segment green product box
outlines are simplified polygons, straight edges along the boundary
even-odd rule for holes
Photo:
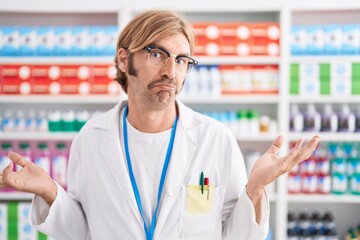
[[[331,87],[330,85],[330,81],[320,81],[320,95],[330,95],[330,91]]]
[[[291,79],[292,77],[296,77],[298,80],[299,76],[299,64],[292,63],[290,67],[290,75]]]
[[[356,82],[352,82],[351,91],[352,95],[359,95],[360,93],[360,82],[358,81]]]
[[[321,63],[320,66],[320,77],[330,77],[330,64],[328,63]]]
[[[352,77],[355,78],[360,78],[360,63],[352,63]]]
[[[291,81],[290,84],[290,94],[293,95],[298,95],[299,93],[300,86],[299,81]]]

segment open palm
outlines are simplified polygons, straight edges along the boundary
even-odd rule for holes
[[[252,169],[250,177],[250,181],[256,181],[258,186],[264,187],[268,184],[272,182],[280,176],[290,171],[293,166],[309,158],[309,157],[314,151],[319,141],[319,137],[317,136],[313,137],[306,145],[302,147],[304,140],[302,139],[298,140],[295,145],[293,149],[285,156],[279,156],[277,155],[283,143],[283,137],[279,136],[272,144],[270,148],[256,161]]]
[[[54,184],[55,184],[51,178],[44,169],[31,162],[27,161],[20,155],[13,152],[9,154],[12,163],[8,165],[0,175],[0,187],[12,188],[19,191],[27,192],[42,196],[46,196],[50,193],[50,189],[53,189]],[[13,171],[13,163],[18,165],[23,168],[17,172]]]

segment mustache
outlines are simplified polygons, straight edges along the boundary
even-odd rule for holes
[[[174,79],[162,78],[164,79],[156,80],[148,84],[147,88],[150,89],[154,87],[159,84],[165,84],[170,85],[174,87],[176,87],[176,81]]]

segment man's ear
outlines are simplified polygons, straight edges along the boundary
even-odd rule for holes
[[[120,48],[118,51],[117,55],[118,65],[119,69],[123,72],[126,72],[128,68],[128,55],[127,50],[123,49],[125,48]]]

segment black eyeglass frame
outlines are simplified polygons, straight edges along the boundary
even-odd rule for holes
[[[187,71],[187,74],[190,73],[193,68],[198,65],[198,61],[191,57],[187,55],[182,54],[178,55],[175,55],[170,53],[166,50],[162,48],[155,45],[147,45],[149,46],[145,46],[143,49],[147,51],[148,55],[151,51],[151,50],[156,49],[160,50],[166,53],[168,57],[168,59],[172,56],[176,59],[174,60],[180,59],[178,58],[184,57],[189,59],[193,62],[191,63],[189,61],[188,65],[192,64],[191,65],[193,66]],[[164,65],[159,67],[159,68],[163,67],[167,64],[168,60],[167,60],[165,64]],[[189,69],[189,66],[188,67]]]

